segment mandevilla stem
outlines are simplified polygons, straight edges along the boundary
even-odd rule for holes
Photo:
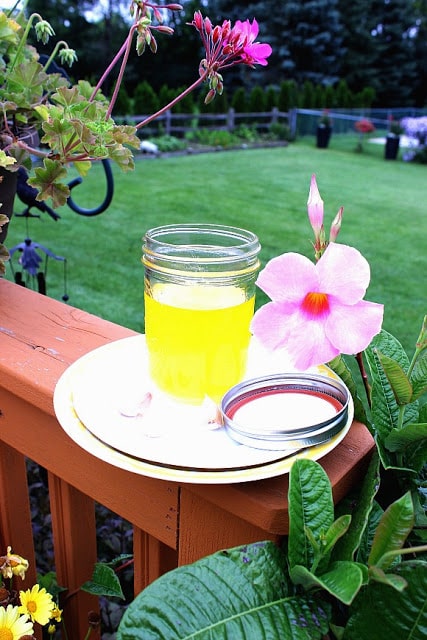
[[[363,354],[364,353],[360,352],[356,355],[356,359],[358,366],[362,379],[366,394],[369,407],[371,408],[371,390],[363,360]]]

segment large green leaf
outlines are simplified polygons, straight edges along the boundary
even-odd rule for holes
[[[414,510],[411,496],[408,491],[404,496],[394,502],[387,508],[382,517],[376,531],[374,538],[370,555],[368,559],[368,565],[378,565],[385,571],[393,562],[394,558],[389,556],[383,557],[390,552],[397,551],[401,549],[414,524]]]
[[[372,583],[356,599],[357,607],[348,621],[344,635],[344,640],[424,640],[427,636],[427,563],[422,561],[410,561],[402,563],[393,569],[394,573],[405,579],[408,585],[403,591],[398,592],[388,585],[379,583]]]
[[[373,340],[365,352],[370,371],[372,384],[371,400],[372,408],[372,425],[378,450],[384,468],[391,468],[396,466],[396,459],[387,449],[384,443],[391,430],[418,420],[418,412],[417,403],[408,405],[405,409],[402,425],[399,425],[400,409],[389,381],[381,363],[379,353],[383,354],[390,358],[393,358],[406,374],[409,368],[409,360],[401,344],[392,336],[385,331],[381,331]]]
[[[328,560],[327,556],[319,565],[319,555],[322,545],[322,540],[334,521],[334,508],[331,487],[328,476],[319,464],[309,460],[301,459],[294,462],[291,468],[290,474],[288,500],[289,504],[289,522],[288,555],[290,567],[301,565],[310,570],[315,560],[320,572],[327,566]],[[319,551],[317,553],[307,535],[307,531],[311,532],[312,536],[317,543]]]
[[[143,591],[127,609],[119,626],[117,640],[230,640],[263,640],[267,637],[272,640],[318,640],[327,632],[329,613],[326,607],[312,597],[288,595],[285,568],[285,560],[279,549],[271,542],[262,542],[215,553],[191,565],[183,566],[162,576]]]
[[[367,568],[354,562],[343,561],[334,563],[329,567],[327,572],[320,575],[315,575],[302,566],[296,566],[290,570],[290,574],[292,581],[296,584],[301,584],[306,591],[313,588],[322,589],[345,604],[349,605],[355,598],[363,584],[366,584],[368,579]]]
[[[370,520],[370,514],[372,510],[374,498],[378,490],[380,481],[379,468],[379,458],[376,450],[374,450],[368,469],[364,477],[362,485],[357,494],[352,493],[348,500],[343,500],[338,506],[336,510],[336,514],[351,513],[351,521],[349,529],[346,534],[337,543],[332,553],[333,560],[354,560],[363,540],[366,539],[365,531],[368,527]]]
[[[385,442],[386,447],[391,451],[400,452],[403,454],[406,466],[420,472],[427,460],[427,423],[411,424],[405,426],[401,429],[393,429],[390,433]]]
[[[410,403],[412,396],[412,386],[404,370],[394,359],[387,356],[379,351],[377,351],[380,363],[386,375],[394,394],[396,401],[399,405],[404,405]]]

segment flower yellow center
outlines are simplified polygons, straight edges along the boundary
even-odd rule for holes
[[[34,601],[31,600],[27,602],[26,607],[29,613],[32,614],[36,612],[37,610],[37,603]]]
[[[319,316],[324,314],[329,311],[329,303],[327,294],[319,292],[309,292],[305,297],[302,303],[302,308],[308,315],[313,316]]]
[[[0,640],[13,640],[13,635],[10,629],[5,628],[1,628],[0,631]]]

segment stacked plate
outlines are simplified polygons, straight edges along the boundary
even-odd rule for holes
[[[75,442],[93,455],[121,468],[147,476],[182,482],[201,483],[227,483],[263,479],[288,472],[295,458],[300,456],[318,459],[330,452],[344,437],[351,425],[353,415],[351,398],[344,392],[334,404],[326,400],[327,412],[340,416],[339,427],[327,429],[324,437],[315,442],[296,440],[277,447],[277,443],[259,443],[259,437],[244,442],[237,432],[235,424],[231,424],[228,409],[221,416],[217,406],[208,400],[202,405],[194,407],[180,403],[157,390],[151,381],[148,373],[145,337],[140,335],[111,343],[95,350],[79,359],[64,372],[57,384],[54,397],[55,412],[62,427]],[[255,373],[265,376],[272,363],[260,357],[259,346],[251,344],[248,369],[248,391]],[[342,382],[324,366],[314,373],[331,386],[341,388]],[[317,411],[321,407],[317,397]]]

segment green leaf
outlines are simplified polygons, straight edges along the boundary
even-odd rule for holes
[[[55,208],[65,204],[70,193],[68,186],[59,182],[66,177],[66,170],[59,162],[46,158],[42,167],[35,168],[35,176],[28,180],[28,184],[40,190],[36,198],[38,200],[45,200],[51,198]]]
[[[348,530],[351,522],[351,515],[346,514],[337,518],[332,524],[329,529],[326,533],[322,540],[323,550],[322,548],[324,554],[329,554],[332,550],[340,538],[342,538]]]
[[[328,630],[329,607],[313,596],[289,596],[285,571],[285,559],[276,545],[270,542],[262,542],[215,553],[193,564],[180,567],[164,575],[147,587],[126,610],[118,629],[117,640],[240,640],[268,638],[272,640],[319,640]]]
[[[402,591],[407,586],[407,582],[402,577],[395,574],[385,573],[380,567],[376,566],[372,566],[369,570],[369,577],[377,582],[389,585],[398,591]]]
[[[421,326],[420,334],[417,340],[416,347],[418,349],[423,350],[427,348],[427,314],[423,319],[422,328]]]
[[[379,454],[384,468],[391,468],[396,466],[396,460],[385,446],[385,441],[392,429],[398,428],[400,411],[392,388],[382,366],[379,356],[379,352],[395,360],[403,371],[407,372],[409,368],[409,360],[400,343],[393,336],[382,330],[373,340],[365,352],[370,371],[372,383],[371,401],[372,405],[371,415],[372,419],[372,425]],[[405,407],[402,425],[418,421],[418,410],[416,403]]]
[[[410,378],[413,388],[413,394],[412,401],[422,396],[427,390],[427,351],[425,348],[416,359]]]
[[[399,593],[388,585],[372,582],[358,597],[355,602],[356,606],[347,624],[343,640],[424,640],[427,636],[427,563],[422,561],[412,561],[402,563],[394,569],[394,573],[404,579],[408,585],[404,590]]]
[[[426,463],[427,457],[427,423],[422,423],[418,424],[410,424],[405,426],[401,429],[393,429],[385,441],[385,446],[391,451],[400,453],[404,456],[405,466],[416,471],[420,472]]]
[[[315,556],[314,551],[306,534],[306,529],[310,530],[320,547],[322,538],[330,528],[334,519],[334,508],[331,487],[328,476],[320,465],[313,461],[301,459],[294,462],[290,471],[288,500],[289,504],[289,522],[288,557],[290,566],[301,565],[311,569],[315,560],[320,572],[327,564],[328,558],[321,559]]]
[[[377,351],[378,357],[382,367],[386,375],[394,394],[397,404],[402,405],[408,404],[411,400],[412,394],[412,386],[405,372],[399,364],[393,359],[383,354],[379,351]]]
[[[385,442],[387,447],[392,451],[398,451],[406,447],[410,444],[424,442],[427,446],[427,423],[422,424],[409,424],[399,430],[395,429],[391,431]]]
[[[341,354],[328,363],[328,365],[343,381],[349,390],[354,402],[354,418],[366,425],[369,425],[369,423],[363,403],[358,392],[358,388],[352,372],[345,359]]]
[[[47,592],[51,594],[54,599],[61,593],[68,590],[66,588],[58,585],[57,579],[56,572],[51,571],[43,575],[37,574],[37,581],[40,586],[41,587],[45,588]]]
[[[384,513],[377,528],[374,538],[370,555],[368,559],[368,565],[377,565],[386,570],[393,562],[393,557],[385,554],[401,549],[414,524],[414,510],[411,496],[409,492],[407,493],[388,507]]]
[[[302,585],[305,590],[316,588],[323,589],[343,603],[349,605],[355,598],[363,584],[367,584],[368,574],[367,569],[362,565],[352,562],[343,561],[333,563],[327,572],[320,575],[315,575],[303,566],[296,566],[291,569],[290,576],[294,583]]]
[[[81,586],[81,590],[98,596],[115,597],[124,599],[124,595],[117,575],[111,567],[104,563],[96,563],[93,571],[92,579]]]
[[[380,480],[379,461],[378,452],[374,450],[369,466],[363,480],[362,486],[356,495],[352,494],[347,502],[345,499],[337,508],[336,513],[351,513],[351,522],[348,530],[345,536],[338,541],[333,551],[332,556],[334,560],[354,560],[362,542],[365,536],[365,532],[369,523],[369,517],[373,507],[374,498],[378,490]]]

